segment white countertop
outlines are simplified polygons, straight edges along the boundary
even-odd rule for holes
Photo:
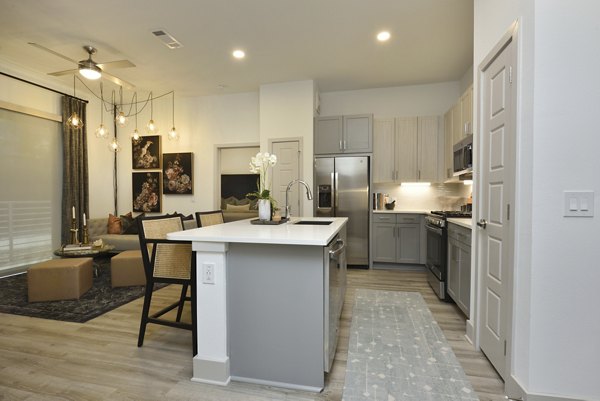
[[[237,221],[205,227],[171,233],[167,234],[167,239],[185,241],[240,243],[273,244],[326,246],[347,222],[348,218],[344,217],[330,218],[304,217],[293,217],[292,221],[278,225],[252,225],[249,219]],[[302,225],[292,224],[299,220],[309,220],[332,221],[331,225]]]
[[[419,210],[373,210],[373,213],[390,214],[427,214],[431,213],[429,211]]]
[[[446,220],[450,223],[456,224],[456,225],[471,229],[472,229],[472,219],[470,218],[449,218]]]

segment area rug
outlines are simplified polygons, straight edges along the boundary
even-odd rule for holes
[[[356,293],[350,334],[346,374],[343,395],[343,401],[401,401],[434,401],[479,400],[438,325],[419,292],[399,292],[358,289]]]
[[[112,288],[110,280],[110,259],[106,258],[96,261],[100,264],[98,277],[94,277],[92,288],[78,300],[69,300],[45,302],[28,303],[27,296],[27,274],[22,274],[0,279],[0,313],[5,313],[63,321],[83,323],[144,295],[144,286],[137,286]],[[162,288],[166,284],[155,285],[155,289]]]

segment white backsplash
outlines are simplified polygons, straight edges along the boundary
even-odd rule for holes
[[[472,185],[465,185],[461,183],[453,183],[449,184],[432,184],[427,187],[419,187],[401,186],[397,184],[373,184],[373,192],[389,194],[390,198],[396,200],[395,209],[403,211],[422,210],[428,211],[435,210],[459,210],[461,205],[464,205],[471,194],[472,190]]]

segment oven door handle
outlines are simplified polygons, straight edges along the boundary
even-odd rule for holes
[[[443,236],[443,230],[440,228],[434,227],[427,225],[425,227],[427,230],[432,232],[440,236]]]

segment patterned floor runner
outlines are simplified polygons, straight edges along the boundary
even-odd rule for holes
[[[348,358],[343,397],[343,401],[429,401],[479,400],[437,323],[419,292],[400,292],[359,289],[356,293],[349,343]]]

